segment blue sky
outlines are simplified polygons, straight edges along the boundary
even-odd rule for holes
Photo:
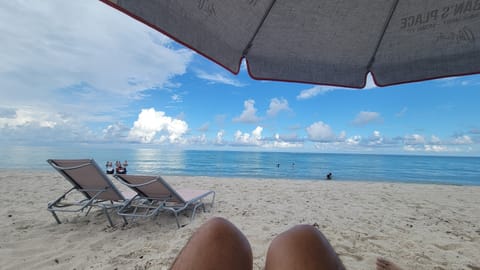
[[[480,74],[386,87],[376,87],[370,78],[366,89],[350,89],[292,83],[259,81],[250,78],[243,63],[240,75],[234,75],[192,51],[173,42],[161,34],[96,0],[74,1],[1,1],[0,6],[0,94],[0,144],[50,145],[54,143],[110,144],[114,145],[144,144],[156,147],[176,147],[194,149],[327,152],[456,155],[480,155]]]

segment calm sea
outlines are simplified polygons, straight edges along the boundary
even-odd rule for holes
[[[395,155],[332,154],[312,153],[258,152],[223,151],[171,150],[160,148],[128,147],[114,147],[102,145],[90,146],[78,147],[49,147],[27,146],[2,146],[0,157],[0,169],[54,170],[45,162],[49,158],[94,158],[102,168],[107,161],[128,160],[128,173],[149,174],[205,176],[224,177],[242,177],[296,179],[313,179],[324,180],[327,173],[332,172],[334,180],[406,182],[435,183],[462,185],[480,185],[480,157],[411,156]]]

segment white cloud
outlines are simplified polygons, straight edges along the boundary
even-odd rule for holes
[[[405,144],[408,145],[422,145],[426,143],[426,142],[425,138],[421,135],[417,134],[411,134],[413,135],[409,135],[405,136],[404,141]]]
[[[225,132],[224,130],[219,130],[221,131],[218,131],[215,139],[214,144],[219,145],[223,145],[225,144],[224,140]]]
[[[453,143],[454,144],[464,145],[467,144],[473,144],[473,141],[471,137],[467,135],[462,135],[454,138]]]
[[[366,84],[364,88],[363,88],[364,90],[376,88],[377,86],[374,81],[371,73],[368,73],[367,76],[366,80]]]
[[[359,112],[353,121],[354,126],[355,125],[362,126],[372,123],[379,123],[383,122],[383,121],[379,113],[378,112],[362,111],[360,112]]]
[[[197,145],[203,145],[207,144],[207,138],[205,134],[200,134],[202,135],[192,137],[188,139],[188,143],[190,144]]]
[[[303,147],[303,142],[299,141],[296,137],[297,136],[281,136],[279,133],[275,134],[273,140],[264,143],[262,147],[273,148],[298,148]]]
[[[321,142],[328,141],[332,141],[335,139],[335,135],[330,126],[326,124],[321,121],[314,123],[308,127],[306,128],[307,134],[309,139],[313,141],[323,141]]]
[[[235,79],[230,75],[230,76],[218,73],[210,74],[202,70],[195,70],[196,74],[198,78],[209,81],[211,83],[217,83],[229,85],[237,87],[241,87],[245,86],[244,84]]]
[[[283,98],[279,99],[277,98],[273,98],[270,103],[269,108],[267,111],[267,115],[272,117],[278,115],[280,112],[285,111],[291,111],[287,100]]]
[[[251,135],[250,133],[243,133],[239,130],[237,130],[234,136],[234,140],[233,145],[250,146],[258,146],[262,145],[262,134],[263,128],[259,126],[258,126],[252,131]]]
[[[262,134],[263,128],[259,126],[254,130],[250,133],[244,133],[239,130],[238,129],[234,135],[234,141],[230,144],[233,146],[255,146],[265,148],[298,148],[303,147],[304,139],[299,139],[296,134],[284,135],[276,134],[272,137],[264,137]]]
[[[233,119],[234,122],[249,123],[255,123],[261,120],[260,119],[260,118],[256,116],[257,109],[255,107],[255,101],[251,99],[244,101],[244,110],[241,114],[241,115]]]
[[[347,145],[355,146],[360,144],[362,140],[362,137],[358,135],[356,135],[351,137],[347,139],[345,140],[347,141],[345,141]]]
[[[104,139],[108,141],[121,141],[126,139],[128,135],[130,130],[129,127],[124,124],[120,122],[115,123],[107,126],[103,131]]]
[[[447,152],[448,150],[449,149],[445,146],[439,145],[424,145],[424,150],[427,152]]]
[[[247,63],[245,58],[243,58],[241,62],[240,69],[240,70],[244,72],[248,72],[248,68]]]
[[[384,143],[384,139],[382,135],[381,135],[379,131],[374,131],[372,135],[370,136],[369,140],[368,145],[382,145]]]
[[[274,141],[266,144],[264,144],[264,147],[269,148],[299,148],[303,147],[303,143],[297,142],[296,143],[294,142],[278,141]]]
[[[142,91],[151,88],[160,88],[170,84],[171,79],[186,72],[186,68],[194,53],[187,49],[175,49],[169,39],[118,11],[96,0],[72,1],[46,1],[3,1],[0,5],[0,36],[5,37],[0,52],[0,92],[2,96],[0,107],[6,107],[29,114],[45,115],[45,121],[56,122],[59,126],[58,115],[69,115],[77,121],[84,124],[91,122],[113,122],[132,99],[141,98]]]
[[[6,114],[0,115],[0,141],[10,143],[23,142],[28,143],[35,142],[56,143],[72,141],[83,142],[94,140],[95,136],[89,128],[85,126],[74,117],[72,115],[58,114],[51,115],[41,111],[18,109]]]
[[[154,108],[142,109],[138,117],[129,133],[128,138],[133,141],[144,143],[162,143],[167,141],[171,143],[183,143],[183,136],[188,130],[188,125],[185,121],[165,116],[165,113],[161,111],[156,112]]]
[[[297,95],[297,100],[304,100],[312,98],[318,95],[322,95],[329,92],[339,90],[358,90],[360,89],[349,88],[330,86],[323,86],[317,85],[305,90],[302,90],[298,96]],[[375,84],[373,79],[370,73],[367,76],[366,86],[362,90],[366,90],[378,87]]]
[[[431,138],[430,142],[433,144],[441,144],[441,139],[438,137],[434,135],[432,135]]]
[[[7,113],[6,109],[1,117],[0,115],[0,128],[20,128],[26,126],[36,125],[40,127],[47,127],[51,128],[56,127],[57,123],[61,123],[65,120],[58,116],[54,118],[47,114],[42,112],[33,112],[30,110],[17,109],[19,110],[12,110]]]
[[[412,152],[416,151],[414,147],[415,146],[409,145],[404,145],[403,148],[404,151],[408,152]]]
[[[417,134],[411,134],[413,135],[408,135],[404,137],[404,145],[403,150],[409,152],[433,152],[437,153],[442,152],[447,152],[451,150],[445,145],[441,141],[437,136],[432,135],[429,142],[424,136]]]
[[[326,93],[332,91],[336,89],[336,87],[324,86],[312,86],[314,87],[304,90],[303,89],[297,97],[296,96],[297,100],[304,100],[312,98],[318,95]]]
[[[177,94],[173,94],[171,97],[171,101],[174,103],[179,103],[183,102],[183,97],[181,95]]]
[[[452,77],[442,78],[435,81],[438,82],[441,87],[454,87],[463,86],[480,85],[480,82],[473,77],[459,76],[461,77]]]

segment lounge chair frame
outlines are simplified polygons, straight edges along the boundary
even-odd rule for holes
[[[115,175],[114,177],[122,184],[132,189],[137,193],[136,200],[141,200],[143,203],[148,202],[156,206],[149,208],[149,212],[138,214],[131,211],[134,200],[130,201],[130,205],[126,205],[118,210],[119,215],[130,217],[141,217],[156,216],[163,211],[168,211],[174,214],[178,228],[181,227],[178,214],[188,209],[192,209],[192,213],[190,219],[191,223],[194,220],[196,212],[199,207],[202,207],[204,212],[206,211],[203,199],[210,195],[213,197],[209,204],[213,208],[216,194],[214,190],[184,190],[180,189],[176,190],[172,187],[160,176],[132,175]],[[160,183],[166,192],[160,196],[154,196],[148,193],[148,189],[143,188],[156,183]],[[141,178],[146,181],[139,183],[132,183],[131,179]],[[182,193],[195,193],[194,196],[185,197]]]
[[[62,160],[48,159],[47,162],[65,178],[69,182],[74,186],[55,200],[48,203],[47,210],[51,212],[57,223],[62,224],[56,212],[82,212],[87,209],[86,215],[88,215],[91,209],[95,207],[101,208],[108,220],[110,224],[113,228],[114,224],[108,210],[120,208],[129,201],[124,196],[114,185],[109,178],[105,175],[96,162],[92,159],[88,159],[70,160],[66,159]],[[76,179],[69,174],[71,171],[83,168],[88,166],[94,166],[94,169],[98,175],[104,182],[105,187],[101,188],[83,188]],[[67,196],[76,191],[81,193],[86,198],[76,201],[68,201]],[[77,165],[69,166],[61,166],[56,163],[62,163],[63,162],[79,163]],[[124,224],[128,224],[126,218],[123,216]],[[109,195],[111,196],[106,196],[107,192],[114,192]],[[114,201],[111,197],[112,195],[117,198]]]

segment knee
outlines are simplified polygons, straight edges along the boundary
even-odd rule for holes
[[[302,225],[297,225],[282,233],[277,236],[272,242],[272,244],[277,244],[287,242],[297,242],[299,241],[303,242],[306,240],[318,239],[317,240],[325,238],[321,232],[312,225],[300,224]]]
[[[174,263],[171,269],[222,269],[243,270],[252,268],[252,252],[248,241],[241,231],[235,227],[232,223],[225,219],[216,217],[211,219],[206,222],[195,232]]]
[[[321,232],[315,227],[311,225],[305,224],[299,224],[301,225],[297,225],[291,228],[290,231],[299,232],[309,234],[321,234]]]
[[[226,227],[225,228],[229,227],[234,226],[231,222],[226,219],[222,217],[215,217],[211,218],[206,222],[202,225],[202,227],[204,226],[208,227],[217,228],[215,227],[222,228]]]
[[[212,255],[222,257],[218,260],[222,262],[218,265],[225,265],[227,264],[238,265],[234,268],[229,267],[219,268],[222,269],[251,269],[253,260],[252,252],[250,244],[245,235],[233,224],[224,218],[216,217],[209,220],[199,229],[198,233],[204,235],[200,237],[203,238],[205,246],[212,251]]]
[[[241,233],[231,222],[224,218],[220,217],[213,217],[203,224],[199,229],[199,231],[210,233],[214,233],[215,235],[224,234],[236,234]]]
[[[266,269],[294,269],[294,265],[298,269],[344,269],[342,264],[336,253],[324,235],[317,229],[313,226],[309,225],[298,225],[278,235],[272,242],[267,252]]]
[[[231,222],[224,218],[219,217],[215,217],[210,219],[205,223],[201,226],[197,232],[204,235],[212,241],[220,242],[225,244],[228,243],[232,245],[250,252],[251,248],[249,243],[245,235]]]
[[[292,233],[293,234],[298,236],[296,237],[301,237],[311,239],[317,239],[323,241],[327,241],[325,236],[324,236],[322,232],[312,225],[302,224],[301,225],[297,225],[295,226],[291,229]]]

